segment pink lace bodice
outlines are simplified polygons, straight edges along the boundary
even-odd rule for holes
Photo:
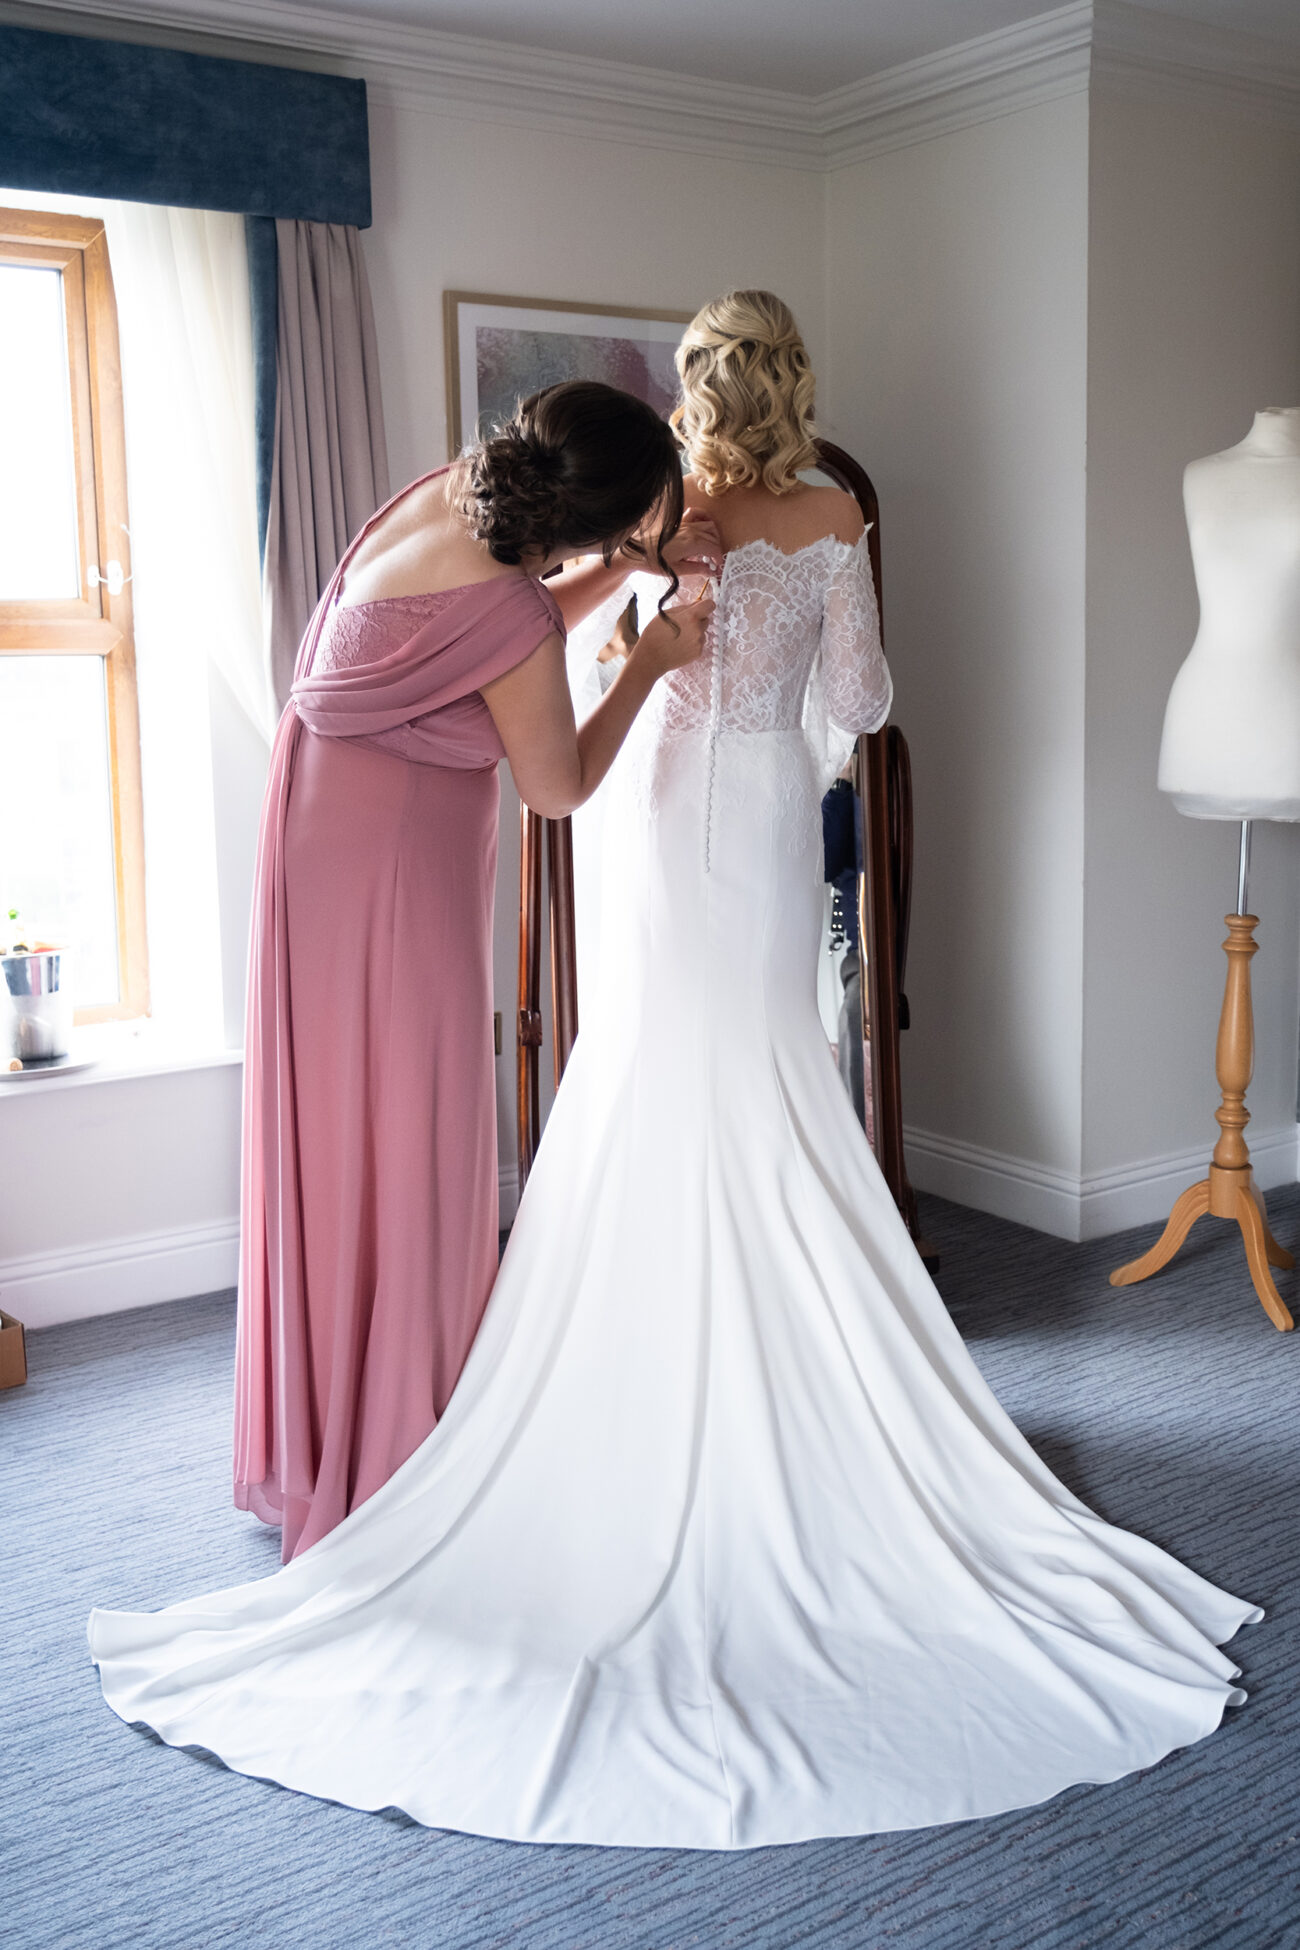
[[[333,603],[326,618],[310,669],[317,674],[378,662],[402,648],[422,626],[450,606],[464,592],[452,588],[444,591],[389,598],[354,604]],[[350,742],[417,762],[429,762],[422,731],[436,712],[386,731],[354,738]],[[475,726],[485,740],[485,758],[502,758],[505,753],[486,705],[480,697],[475,700],[483,722]]]
[[[357,604],[334,604],[329,612],[311,667],[318,673],[376,661],[402,646],[418,628],[447,607],[459,592],[452,590],[381,599]]]

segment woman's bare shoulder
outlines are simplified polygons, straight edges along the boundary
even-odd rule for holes
[[[816,519],[809,522],[810,527],[820,521],[819,534],[833,534],[838,540],[851,544],[859,540],[865,528],[865,522],[860,505],[853,495],[835,486],[808,484],[802,499],[807,515]]]
[[[448,474],[444,472],[419,480],[397,497],[355,550],[349,562],[340,599],[347,605],[435,594],[508,575],[519,576],[519,569],[496,563],[448,502]]]

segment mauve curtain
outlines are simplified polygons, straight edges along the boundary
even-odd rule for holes
[[[351,536],[389,495],[389,480],[373,314],[358,230],[350,225],[277,219],[278,294],[275,440],[263,572],[264,625],[273,686],[280,705],[287,700],[297,650],[305,627]]]

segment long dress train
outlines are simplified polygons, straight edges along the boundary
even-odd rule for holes
[[[367,1504],[276,1577],[142,1615],[95,1612],[89,1638],[111,1708],[174,1743],[207,1747],[234,1768],[363,1809],[395,1805],[425,1824],[523,1840],[728,1849],[937,1823],[1034,1803],[1075,1782],[1112,1780],[1210,1732],[1241,1694],[1219,1645],[1260,1612],[1082,1506],[1034,1455],[985,1386],[911,1245],[831,1064],[815,1008],[821,787],[852,732],[880,722],[889,704],[865,552],[828,539],[789,557],[760,542],[728,557],[707,657],[659,687],[612,778],[599,976],[480,1333],[446,1414],[425,1444]]]

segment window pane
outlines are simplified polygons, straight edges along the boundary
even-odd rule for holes
[[[0,909],[18,908],[27,927],[73,950],[73,989],[78,1007],[119,999],[114,861],[104,667],[98,656],[0,655]]]
[[[63,307],[62,273],[56,268],[0,265],[0,600],[75,598],[81,594],[70,391]]]

